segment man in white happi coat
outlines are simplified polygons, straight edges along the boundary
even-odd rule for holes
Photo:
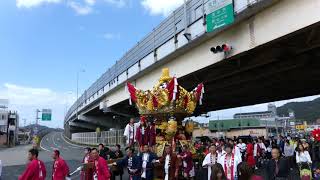
[[[234,155],[240,158],[241,160],[242,158],[241,154],[240,149],[237,145],[234,140],[230,139],[229,141],[229,145],[231,145],[233,146],[232,149],[233,150],[232,153],[236,154]]]
[[[203,162],[202,166],[205,168],[208,168],[208,180],[212,179],[211,178],[211,173],[212,169],[211,169],[214,164],[218,163],[219,158],[220,158],[217,152],[217,149],[215,144],[212,144],[209,149],[209,155],[208,153],[203,161]]]
[[[138,123],[134,123],[134,118],[131,118],[129,123],[126,126],[124,131],[124,135],[126,138],[126,143],[128,147],[129,147],[133,146],[136,141],[136,134],[137,128],[140,124]]]
[[[222,166],[224,171],[227,178],[227,180],[233,180],[237,179],[237,167],[240,162],[242,162],[241,157],[242,156],[237,156],[233,151],[233,149],[234,145],[227,144],[225,147],[226,154],[220,157],[218,161]]]

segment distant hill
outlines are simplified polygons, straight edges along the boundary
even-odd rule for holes
[[[296,119],[299,119],[304,120],[308,122],[314,122],[318,119],[320,118],[320,98],[317,98],[312,101],[300,102],[292,102],[285,104],[282,106],[277,108],[277,112],[278,116],[288,116],[288,112],[289,110],[293,110],[295,114]]]

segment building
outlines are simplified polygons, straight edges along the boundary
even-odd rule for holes
[[[195,136],[200,136],[219,137],[224,136],[229,137],[245,135],[257,136],[275,136],[279,134],[285,135],[293,128],[295,128],[295,121],[294,112],[290,109],[288,117],[281,117],[277,116],[277,109],[274,104],[270,103],[267,111],[252,112],[246,113],[237,113],[233,115],[234,119],[218,120],[210,120],[208,124],[202,124],[198,123],[199,128],[195,128],[194,133]]]
[[[6,135],[8,126],[7,122],[8,118],[8,111],[5,109],[1,109],[0,107],[0,144],[6,144],[7,140],[7,136]]]
[[[15,111],[9,111],[8,108],[8,101],[0,100],[0,145],[4,145],[13,146],[15,145],[17,141],[17,137],[19,124],[19,116],[17,112]]]
[[[19,116],[17,112],[15,111],[9,111],[8,117],[8,121],[7,140],[7,145],[11,146],[15,146],[16,142],[17,143],[18,138],[18,134],[19,128],[18,130],[19,124]]]
[[[275,120],[277,116],[276,107],[275,105],[270,103],[269,105],[268,103],[268,110],[266,111],[257,112],[241,113],[237,113],[234,115],[234,119],[257,119],[264,120],[275,121]]]
[[[208,128],[209,127],[209,123],[202,123],[194,121],[193,124],[194,122],[194,127],[195,129],[200,128]]]
[[[219,120],[215,120],[209,121],[209,130],[213,132],[224,132],[225,136],[228,137],[238,136],[245,135],[249,135],[258,137],[259,136],[275,136],[276,134],[276,121],[261,120],[254,118],[250,118],[246,119],[233,119]]]
[[[234,115],[234,119],[259,119],[268,120],[272,120],[274,121],[276,116],[274,115],[272,111],[263,111],[261,112],[256,112],[242,113],[238,113]]]
[[[289,116],[284,117],[279,117],[277,114],[277,108],[274,103],[269,103],[268,106],[268,110],[266,111],[255,112],[243,113],[238,113],[234,115],[234,119],[242,119],[240,118],[247,119],[258,119],[262,121],[277,122],[276,124],[279,128],[281,127],[282,131],[278,131],[278,133],[282,132],[282,134],[287,134],[287,131],[290,129],[294,128],[295,119],[295,115],[294,111],[290,110],[289,111]]]

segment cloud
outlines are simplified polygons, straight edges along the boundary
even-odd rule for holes
[[[85,0],[85,3],[91,6],[93,6],[96,2],[96,0]]]
[[[29,8],[36,7],[40,6],[44,4],[54,4],[62,3],[67,6],[74,10],[78,15],[87,15],[92,13],[98,1],[98,0],[16,0],[16,6],[19,8]],[[108,4],[110,4],[119,8],[121,8],[127,5],[131,0],[99,0],[100,3],[101,2]]]
[[[120,37],[121,37],[119,33],[113,34],[115,33],[105,33],[104,35],[103,33],[103,38],[107,40],[116,39],[120,39]]]
[[[167,16],[177,8],[183,4],[184,0],[142,0],[141,3],[142,6],[152,15],[160,15]]]
[[[87,15],[93,12],[94,10],[94,9],[95,4],[96,6],[97,0],[83,0],[81,1],[72,0],[68,1],[68,6],[72,8],[78,15]],[[131,0],[102,0],[100,1],[109,4],[110,4],[119,8],[121,8],[127,5],[127,3]]]
[[[59,105],[64,104],[66,103],[66,99],[73,100],[75,99],[75,97],[71,97],[70,94],[61,92],[56,92],[50,89],[46,88],[36,88],[17,85],[9,83],[6,83],[3,85],[4,89],[0,90],[1,93],[3,97],[1,98],[7,98],[10,100],[10,104],[23,105],[49,105],[54,103],[55,104]]]
[[[93,13],[93,10],[92,5],[87,3],[81,4],[77,2],[73,1],[69,1],[68,6],[74,10],[78,15],[87,15],[91,13],[92,11]]]
[[[10,83],[4,83],[0,88],[0,99],[4,98],[5,99],[9,99],[9,110],[17,110],[20,115],[21,123],[23,122],[22,119],[27,119],[27,123],[34,123],[35,115],[35,110],[38,109],[47,108],[52,109],[53,115],[53,120],[50,122],[44,122],[41,124],[53,127],[57,126],[62,127],[64,116],[67,110],[67,107],[71,105],[75,101],[76,97],[74,93],[70,92],[57,92],[48,88],[37,88],[18,85]]]
[[[63,0],[16,0],[16,6],[19,8],[30,8],[40,6],[47,3],[47,4],[52,3],[59,3]]]
[[[128,0],[103,0],[106,2],[112,5],[114,5],[120,8],[126,6],[128,2]]]

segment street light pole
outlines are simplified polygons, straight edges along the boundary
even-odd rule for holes
[[[36,109],[36,126],[38,126],[39,122],[38,123],[39,119],[38,113],[42,111],[38,110],[40,109]]]
[[[79,71],[77,71],[76,78],[77,87],[76,91],[77,95],[76,104],[77,105],[76,112],[76,118],[78,118],[78,114],[79,100],[78,101],[79,95],[79,76],[80,72],[85,72],[85,70],[83,69]]]

